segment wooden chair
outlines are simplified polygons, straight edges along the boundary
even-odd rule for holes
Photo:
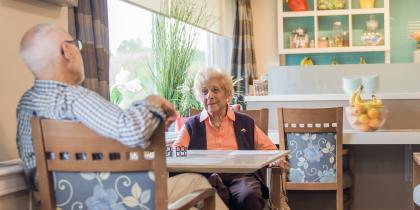
[[[249,116],[253,119],[254,119],[255,124],[266,134],[268,134],[268,109],[261,109],[259,110],[241,110],[240,112],[245,114]],[[190,116],[193,116],[199,114],[201,111],[202,110],[194,109],[190,109]]]
[[[420,210],[420,168],[420,153],[413,153],[413,174],[412,178],[413,190],[413,204],[414,210]]]
[[[286,190],[332,190],[336,191],[336,210],[342,210],[344,205],[343,200],[343,153],[342,143],[343,135],[343,110],[341,106],[334,108],[302,109],[278,108],[278,123],[279,129],[280,149],[286,149],[290,150],[289,159],[290,168],[286,185]]]
[[[267,135],[268,135],[268,109],[262,109],[258,110],[244,110],[239,112],[246,114],[252,118],[257,126]]]
[[[163,123],[158,127],[151,138],[151,144],[147,149],[135,148],[129,148],[114,140],[101,136],[78,122],[70,121],[58,121],[42,119],[33,117],[32,122],[32,130],[35,149],[42,210],[54,210],[58,207],[63,210],[76,208],[81,209],[87,209],[86,206],[93,205],[101,205],[105,202],[114,209],[122,205],[128,209],[138,209],[143,206],[147,209],[188,209],[193,206],[199,201],[204,200],[205,209],[215,209],[215,193],[213,189],[209,189],[192,193],[183,197],[183,199],[168,207],[167,190],[166,149],[164,142],[164,128]]]

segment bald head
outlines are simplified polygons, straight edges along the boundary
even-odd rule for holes
[[[70,84],[80,84],[84,78],[84,71],[83,62],[79,48],[72,43],[73,38],[65,31],[61,28],[53,24],[39,24],[29,29],[24,35],[21,40],[20,47],[20,53],[26,66],[30,69],[37,79],[48,80],[54,80],[64,82]]]
[[[60,55],[60,45],[63,40],[68,39],[68,34],[63,30],[59,27],[53,24],[40,24],[33,27],[26,32],[22,38],[20,44],[20,53],[25,63],[28,67],[34,74],[45,69],[50,65],[59,60],[57,59]]]

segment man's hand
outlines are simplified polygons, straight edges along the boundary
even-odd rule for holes
[[[165,120],[164,118],[166,128],[176,120],[177,116],[177,114],[174,107],[170,102],[166,100],[162,97],[157,95],[150,95],[146,98],[146,102],[150,105],[153,105],[161,108],[164,112],[166,116]]]

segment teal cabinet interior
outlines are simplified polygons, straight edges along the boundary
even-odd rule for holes
[[[318,10],[316,4],[321,0],[308,0],[309,11],[301,12],[293,12],[289,10],[285,1],[280,1],[283,3],[278,7],[279,23],[279,48],[279,54],[284,56],[285,65],[300,65],[301,61],[304,57],[311,57],[316,65],[325,65],[330,64],[334,57],[339,64],[356,64],[360,62],[360,56],[364,57],[367,63],[371,64],[376,63],[390,63],[389,8],[389,0],[375,0],[375,8],[369,9],[360,9],[360,0],[344,0],[345,4],[344,9],[330,10]],[[325,48],[321,46],[320,40],[326,37],[331,42],[332,40],[333,25],[336,21],[341,23],[343,32],[348,34],[349,38],[348,43],[349,47],[331,47],[331,43],[329,47]],[[383,38],[384,42],[375,46],[367,46],[362,42],[361,38],[366,28],[366,21],[373,17],[378,23],[378,32]],[[295,35],[290,33],[300,28],[302,28],[309,33],[309,42],[312,42],[312,46],[306,43],[305,48],[298,48],[290,45]]]

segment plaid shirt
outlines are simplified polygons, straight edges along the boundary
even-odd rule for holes
[[[17,144],[20,156],[22,160],[24,172],[29,180],[36,188],[35,172],[36,166],[34,150],[32,142],[31,119],[34,116],[56,120],[74,120],[82,122],[86,126],[107,137],[117,140],[123,144],[130,147],[147,147],[149,143],[148,141],[154,130],[165,116],[163,112],[160,108],[154,106],[148,105],[143,101],[135,103],[125,110],[123,110],[107,101],[96,93],[80,86],[75,86],[69,85],[55,81],[41,80],[36,80],[35,85],[22,96],[17,107]]]

